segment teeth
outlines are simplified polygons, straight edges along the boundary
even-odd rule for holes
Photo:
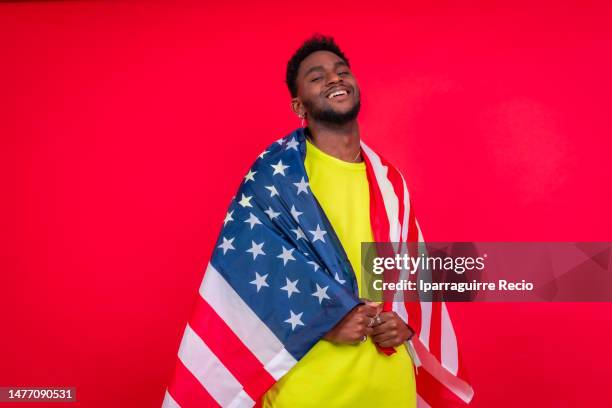
[[[330,99],[337,96],[342,95],[348,94],[347,93],[347,91],[343,90],[339,90],[341,91],[337,91],[329,95],[328,98]]]

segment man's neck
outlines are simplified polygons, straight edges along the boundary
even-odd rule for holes
[[[355,120],[343,125],[334,125],[322,123],[309,123],[309,128],[313,143],[322,151],[341,160],[349,162],[360,162],[360,157],[356,161],[356,156],[360,150],[360,139],[358,122]]]

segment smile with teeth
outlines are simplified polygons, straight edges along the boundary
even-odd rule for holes
[[[343,95],[347,95],[349,93],[345,90],[340,90],[332,93],[328,96],[328,99],[331,99],[337,96]]]

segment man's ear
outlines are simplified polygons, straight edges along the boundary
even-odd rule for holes
[[[296,97],[291,99],[291,108],[292,110],[296,115],[300,117],[304,117],[306,112],[305,111],[304,107],[299,97]]]

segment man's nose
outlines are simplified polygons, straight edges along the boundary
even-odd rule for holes
[[[326,80],[327,78],[327,83],[329,84],[337,82],[342,81],[342,80],[341,76],[337,73],[335,72],[331,72],[333,73],[327,74]]]

